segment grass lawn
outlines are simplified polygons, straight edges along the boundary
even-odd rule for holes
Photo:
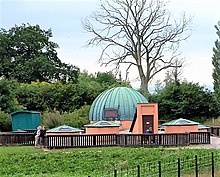
[[[143,166],[148,162],[156,163],[160,160],[161,162],[174,161],[178,158],[183,159],[187,159],[194,158],[196,154],[199,156],[210,155],[212,151],[216,154],[220,154],[220,150],[212,149],[199,149],[173,148],[148,148],[140,147],[136,148],[126,147],[116,147],[94,148],[77,148],[73,149],[51,150],[40,149],[33,147],[27,147],[21,146],[15,147],[6,147],[2,146],[0,149],[0,176],[29,176],[54,176],[65,177],[72,176],[78,177],[99,176],[104,175],[109,173],[113,173],[114,169],[127,169],[125,168],[134,169],[139,165]]]

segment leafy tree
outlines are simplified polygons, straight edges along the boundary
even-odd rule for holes
[[[218,35],[219,41],[218,38],[215,42],[215,47],[213,49],[214,54],[213,55],[212,59],[212,63],[214,67],[213,72],[214,86],[214,90],[216,91],[220,89],[220,21],[217,26],[216,24],[215,27],[217,31],[216,34]]]
[[[42,124],[48,129],[49,129],[63,125],[62,124],[62,117],[59,111],[53,110],[55,111],[49,112],[44,112],[42,116]]]
[[[12,28],[7,31],[4,29],[0,29],[0,44],[1,42],[0,51],[0,60],[1,64],[0,69],[0,77],[9,78],[13,78],[20,82],[25,83],[29,83],[32,81],[43,81],[50,82],[56,80],[61,81],[65,83],[67,80],[76,82],[78,74],[78,68],[74,67],[73,65],[62,63],[60,59],[58,58],[56,50],[59,45],[49,40],[52,36],[52,32],[51,29],[47,30],[42,30],[39,25],[32,26],[23,24],[22,26],[16,26]]]
[[[99,72],[94,75],[96,76],[95,81],[96,81],[101,84],[101,85],[105,87],[108,86],[106,87],[113,85],[113,84],[117,84],[118,83],[116,78],[113,74],[112,72]]]
[[[47,111],[43,112],[42,119],[42,124],[46,126],[49,130],[50,129],[58,126],[65,125],[63,124],[78,128],[82,128],[83,126],[84,125],[89,123],[89,118],[88,120],[89,114],[90,105],[86,105],[84,106],[83,106],[79,109],[77,109],[72,112],[67,112],[63,113],[63,114],[56,110],[51,111],[49,112]]]
[[[97,82],[95,76],[91,74],[90,75],[85,71],[81,73],[80,74],[78,79],[77,88],[77,92],[79,97],[79,101],[78,104],[82,106],[85,105],[91,105],[92,103],[95,99],[101,92],[105,90],[105,89],[106,88],[102,87],[102,83]]]
[[[99,94],[105,90],[114,87],[119,86],[118,80],[116,78],[111,72],[99,72],[94,74],[88,74],[88,72],[87,71],[83,71],[79,76],[77,86],[77,92],[80,98],[78,104],[81,106],[77,108],[79,108],[84,105],[91,105],[92,103]],[[130,83],[123,81],[122,81],[121,85],[124,86],[130,86]]]
[[[119,79],[116,78],[112,72],[99,72],[95,74],[95,81],[96,81],[101,84],[104,90],[109,89],[107,88],[121,86],[131,87],[130,82],[126,80],[122,80],[121,75],[120,73],[119,75]]]
[[[212,63],[214,67],[212,77],[213,75],[214,83],[214,87],[216,99],[219,100],[220,100],[220,22],[218,22],[218,25],[215,25],[216,31],[217,29],[216,35],[217,33],[219,40],[218,38],[215,42],[215,47],[213,49],[214,54],[213,55],[212,59]],[[220,104],[219,101],[218,102],[220,108]],[[220,110],[219,108],[218,110]]]
[[[150,100],[150,102],[155,102],[159,103],[159,115],[160,119],[171,120],[180,118],[184,118],[199,121],[204,121],[204,118],[211,118],[214,114],[215,113],[213,109],[212,104],[214,103],[213,100],[212,93],[203,87],[199,86],[199,84],[190,83],[184,82],[183,82],[178,85],[176,83],[172,83],[168,85],[165,86],[159,93],[160,94],[155,94],[151,95]]]
[[[167,4],[161,0],[153,0],[149,1],[145,0],[112,0],[110,1],[106,0],[105,2],[100,4],[100,11],[92,14],[91,18],[84,21],[83,26],[86,31],[93,34],[95,37],[88,41],[88,46],[95,45],[100,45],[104,47],[100,57],[99,62],[106,66],[110,64],[115,64],[118,70],[121,64],[126,64],[127,70],[132,66],[137,67],[141,83],[142,92],[146,96],[148,93],[148,89],[149,83],[155,75],[164,70],[171,67],[176,67],[176,62],[179,58],[180,53],[178,51],[179,43],[190,36],[186,32],[190,31],[191,18],[187,18],[185,14],[177,20],[172,18],[171,14],[167,9]],[[91,20],[95,20],[92,25]]]
[[[2,29],[0,32],[0,63],[1,63],[0,68],[0,77],[4,76],[5,78],[9,78],[11,74],[13,71],[12,63],[11,61],[15,55],[15,50],[11,47],[13,44],[13,43],[10,39],[8,34],[7,34],[5,30]]]
[[[86,106],[82,106],[81,108],[74,111],[70,113],[64,113],[63,116],[63,121],[62,123],[70,126],[78,128],[82,128],[84,124],[89,124],[90,120],[89,122],[89,114],[90,106],[88,105],[84,105]]]
[[[0,111],[0,131],[5,132],[13,130],[12,129],[11,117],[10,114],[3,112],[5,111]]]
[[[50,91],[52,90],[50,84],[45,82],[33,82],[30,84],[24,83],[20,84],[20,86],[18,89],[17,98],[20,104],[24,106],[26,110],[40,111],[41,113],[41,111],[49,109],[48,104],[47,105],[48,100],[43,99],[46,98],[44,97],[51,93]]]
[[[76,85],[76,84],[69,82],[67,84],[63,84],[60,82],[51,83],[43,82],[33,82],[30,84],[21,84],[17,96],[17,98],[20,104],[22,104],[25,108],[29,110],[33,110],[42,112],[48,110],[48,111],[52,111],[55,109],[60,111],[61,112],[69,111],[73,111],[74,109],[79,108],[82,106],[78,103],[80,98],[77,92]]]
[[[99,73],[96,75],[89,74],[86,72],[80,73],[80,74],[76,84],[72,82],[63,83],[59,82],[50,83],[46,82],[31,82],[31,84],[27,83],[22,83],[18,86],[17,91],[16,97],[20,105],[23,105],[26,109],[38,111],[42,112],[47,110],[48,111],[52,111],[55,109],[60,111],[61,113],[66,112],[74,111],[75,109],[79,109],[85,105],[91,105],[92,103],[99,94],[105,90],[116,85],[116,80],[111,74],[105,73]]]
[[[20,105],[19,104],[17,98],[16,100],[16,96],[18,84],[16,81],[12,80],[3,79],[1,80],[0,81],[0,110],[5,112],[6,113],[10,113],[18,109],[22,109],[23,107]]]

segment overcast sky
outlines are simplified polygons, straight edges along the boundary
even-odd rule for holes
[[[46,30],[51,28],[54,37],[50,40],[57,43],[60,47],[57,51],[60,58],[63,62],[72,64],[77,66],[82,70],[86,69],[90,74],[99,71],[107,71],[110,69],[105,67],[100,67],[97,61],[100,55],[100,51],[99,47],[87,48],[84,47],[87,40],[91,38],[90,34],[83,31],[81,21],[98,9],[99,0],[0,0],[0,27],[8,30],[16,24],[18,26],[24,23],[28,23],[32,25],[40,24],[41,28]],[[186,61],[182,77],[190,81],[197,83],[197,82],[210,88],[212,87],[212,69],[213,67],[211,62],[213,53],[212,49],[217,36],[214,27],[220,19],[220,0],[170,0],[168,7],[173,13],[178,14],[185,12],[193,16],[193,29],[191,37],[186,41],[181,43],[181,48],[182,56]],[[140,82],[136,81],[137,71],[133,69],[129,74],[129,78],[133,86],[137,87]],[[163,75],[159,75],[154,81],[158,79],[163,80]]]

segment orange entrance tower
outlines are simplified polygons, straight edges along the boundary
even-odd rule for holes
[[[147,132],[145,131],[151,128],[152,129],[152,133],[157,134],[158,132],[158,104],[152,103],[148,103],[144,104],[137,104],[137,115],[133,120],[130,131],[131,132],[134,134],[142,134]]]

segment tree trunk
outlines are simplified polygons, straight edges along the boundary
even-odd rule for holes
[[[141,81],[141,90],[143,95],[147,98],[149,94],[148,87],[148,85],[149,81],[147,80],[145,75],[144,74],[142,66],[139,65],[138,68],[139,74]]]

